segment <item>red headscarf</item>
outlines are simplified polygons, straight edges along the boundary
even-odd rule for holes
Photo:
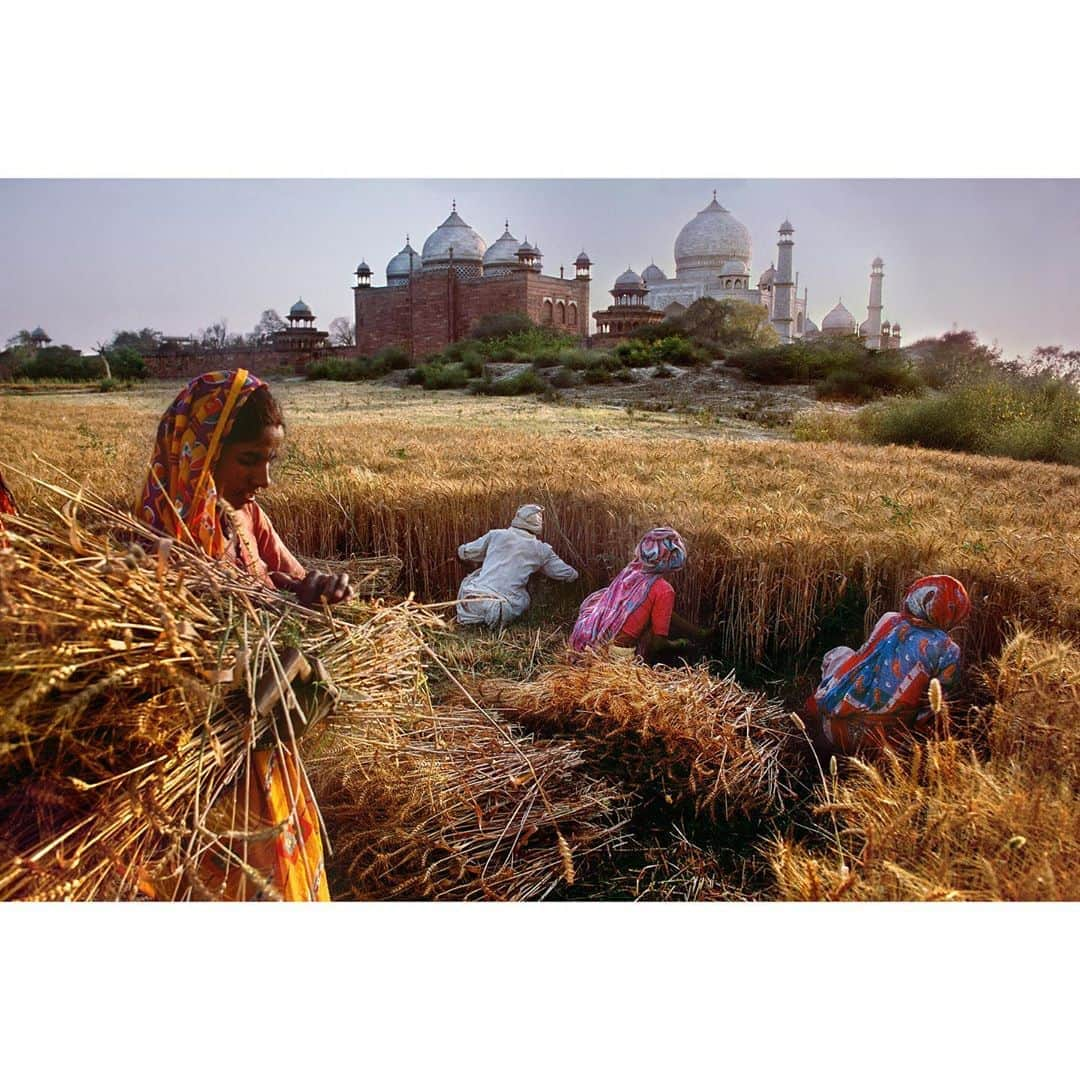
[[[903,601],[904,614],[915,622],[934,627],[947,631],[965,619],[970,612],[971,604],[965,588],[961,582],[949,575],[931,575],[919,579],[910,586]]]
[[[159,531],[178,540],[189,538],[213,558],[220,557],[226,550],[227,542],[222,528],[213,474],[222,446],[240,409],[254,390],[266,384],[243,369],[205,373],[193,379],[161,417],[146,483],[137,506],[138,517]]]

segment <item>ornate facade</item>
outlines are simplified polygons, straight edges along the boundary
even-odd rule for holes
[[[371,269],[363,262],[357,268],[354,294],[357,352],[369,356],[390,345],[407,349],[413,363],[444,349],[453,342],[465,338],[483,316],[511,313],[524,314],[535,323],[583,340],[588,336],[589,291],[592,263],[583,251],[575,260],[573,277],[566,277],[562,267],[558,277],[544,274],[541,249],[526,238],[519,242],[505,225],[504,233],[490,246],[459,215],[454,204],[450,216],[430,234],[417,254],[406,237],[406,245],[387,264],[385,287],[373,286]]]
[[[629,282],[629,273],[640,282],[644,291],[633,301],[668,316],[681,314],[695,301],[704,297],[736,300],[766,307],[769,321],[783,343],[822,334],[857,333],[871,349],[899,347],[899,324],[882,322],[884,262],[877,257],[872,264],[867,320],[860,326],[841,304],[824,318],[821,330],[809,319],[807,287],[799,293],[799,276],[794,267],[794,226],[786,219],[778,229],[777,257],[751,287],[752,240],[748,229],[733,214],[718,202],[714,190],[712,202],[682,227],[674,242],[675,276],[670,278],[653,262],[638,275],[629,270],[617,279],[616,289]],[[593,314],[599,326],[610,326],[602,335],[617,336],[616,322],[602,323],[601,319],[620,305],[617,297],[616,306]]]

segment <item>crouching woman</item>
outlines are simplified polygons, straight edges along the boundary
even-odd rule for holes
[[[818,755],[849,754],[903,745],[914,732],[925,733],[934,720],[928,697],[930,681],[937,678],[944,695],[950,692],[958,681],[961,650],[948,632],[965,620],[970,610],[969,596],[961,582],[947,575],[932,575],[915,580],[904,596],[901,612],[888,612],[879,620],[868,640],[858,651],[838,646],[823,657],[822,681],[803,707]]]
[[[667,578],[683,568],[687,558],[686,545],[679,533],[672,528],[660,527],[647,532],[637,544],[634,558],[607,587],[590,594],[582,603],[571,637],[571,647],[576,651],[605,649],[611,658],[631,660],[637,655],[650,660],[668,646],[672,629],[678,636],[703,640],[708,634],[674,613],[675,590]]]

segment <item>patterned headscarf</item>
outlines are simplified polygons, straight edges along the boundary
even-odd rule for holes
[[[970,612],[971,604],[965,588],[961,582],[949,575],[934,575],[921,578],[911,585],[904,597],[903,604],[904,615],[917,622],[947,631],[965,619]]]
[[[543,525],[543,507],[536,504],[527,504],[518,508],[511,523],[511,527],[522,529],[539,536],[542,531]]]
[[[588,647],[605,644],[616,636],[630,614],[645,602],[659,575],[680,569],[684,566],[687,555],[685,543],[677,531],[666,526],[650,530],[638,543],[634,560],[626,566],[606,588],[593,593],[583,601],[571,637],[571,647],[579,652]]]
[[[173,538],[183,539],[189,537],[211,557],[217,558],[224,553],[227,543],[222,528],[213,474],[222,446],[240,409],[254,390],[266,384],[242,368],[235,371],[215,371],[198,376],[190,382],[161,417],[146,482],[137,507],[138,517],[155,529]]]

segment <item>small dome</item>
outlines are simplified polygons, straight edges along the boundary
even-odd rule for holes
[[[893,335],[898,335],[901,328],[899,322],[893,322],[892,327],[892,331]]]
[[[371,269],[365,261],[361,261],[356,270],[356,274],[371,274]]]
[[[489,247],[485,251],[483,257],[483,265],[485,269],[503,266],[516,266],[519,242],[510,232],[507,221],[504,233]]]
[[[309,318],[313,316],[310,308],[301,298],[291,307],[289,313],[290,317],[299,318]]]
[[[406,246],[390,260],[386,268],[386,275],[388,284],[401,284],[407,282],[410,272],[410,255],[412,259],[412,270],[414,274],[419,273],[422,263],[420,255],[411,246],[407,239]]]
[[[487,246],[482,237],[465,222],[457,212],[455,206],[450,215],[425,241],[422,252],[423,266],[427,267],[449,262],[452,247],[454,262],[481,262]]]
[[[841,331],[853,333],[856,329],[856,321],[854,317],[844,306],[841,301],[825,316],[821,325],[823,331]]]
[[[577,257],[575,261],[575,266],[591,266],[592,264],[586,252],[583,250]]]
[[[720,269],[720,276],[746,276],[748,273],[748,269],[744,263],[738,260],[727,260]]]
[[[782,223],[779,228],[779,233],[794,233],[794,227],[787,218]]]
[[[615,281],[615,288],[644,288],[644,282],[641,276],[628,267],[626,271],[619,275]]]
[[[872,265],[873,268],[883,268],[884,264],[883,260],[878,256],[873,260]]]
[[[891,326],[890,322],[887,320],[882,323],[881,329],[882,333],[889,333]]]
[[[810,319],[806,319],[804,325],[804,333],[815,333],[819,332],[818,326]]]
[[[759,287],[771,287],[774,283],[776,272],[775,266],[771,263],[769,267],[760,277],[758,283]]]
[[[654,263],[650,263],[643,271],[641,277],[644,283],[649,284],[656,282],[662,282],[668,280],[663,271]]]
[[[50,340],[47,334],[42,327],[38,326],[31,332],[31,339],[36,341],[43,340]]]

